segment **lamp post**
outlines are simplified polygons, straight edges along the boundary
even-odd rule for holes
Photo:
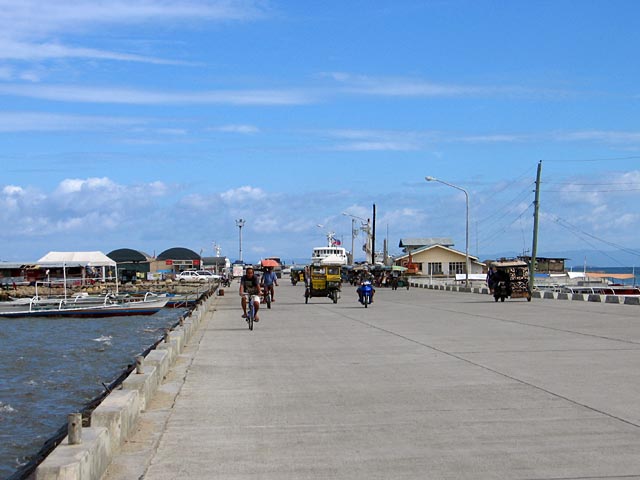
[[[367,244],[370,239],[370,229],[369,220],[365,220],[364,218],[344,212],[341,214],[345,216],[351,217],[352,221],[352,264],[353,266],[355,254],[354,249],[354,240],[357,235],[357,231],[355,228],[355,221],[356,219],[361,221],[363,225],[362,230],[366,232],[367,236]],[[366,255],[369,255],[368,249],[368,245],[366,245],[365,250]],[[366,258],[367,262],[370,259]],[[372,264],[374,263],[372,257]]]
[[[236,225],[239,229],[239,260],[243,262],[242,249],[242,229],[245,224],[246,223],[244,219],[237,219],[236,221]]]
[[[469,196],[467,191],[463,188],[444,181],[430,176],[426,176],[425,180],[429,182],[438,182],[456,189],[461,191],[465,194],[466,202],[466,231],[465,254],[465,286],[469,288],[469,272],[470,268],[469,249]]]

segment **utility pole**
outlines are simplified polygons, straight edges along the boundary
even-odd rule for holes
[[[534,277],[536,261],[539,218],[539,200],[540,192],[541,174],[542,162],[540,160],[537,168],[536,187],[535,191],[534,210],[533,239],[532,244],[531,261],[529,275],[529,294],[532,294],[534,287]]]
[[[375,265],[375,245],[376,225],[376,206],[377,205],[373,204],[373,223],[372,228],[373,226],[372,241],[372,265]]]

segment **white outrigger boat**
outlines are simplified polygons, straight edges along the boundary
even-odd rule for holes
[[[0,318],[37,317],[89,317],[93,318],[100,317],[139,315],[153,315],[163,308],[169,302],[169,298],[155,295],[150,293],[140,298],[118,298],[111,294],[100,297],[79,297],[74,300],[61,299],[56,302],[51,299],[41,299],[37,296],[25,301],[6,302],[0,309]]]

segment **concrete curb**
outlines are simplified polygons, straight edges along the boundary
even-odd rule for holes
[[[181,352],[197,330],[216,297],[212,295],[192,310],[182,324],[166,335],[165,342],[161,343],[145,357],[141,373],[132,372],[123,382],[120,389],[112,391],[91,414],[91,427],[82,428],[82,442],[77,445],[69,445],[67,436],[47,457],[37,468],[33,476],[37,480],[99,480],[124,442],[133,434],[141,412],[145,410],[147,405]]]
[[[538,299],[545,299],[566,300],[581,301],[586,302],[633,305],[640,305],[640,297],[634,296],[620,296],[612,295],[564,293],[545,291],[534,291],[531,298]],[[455,292],[473,293],[482,295],[489,294],[488,288],[478,287],[468,288],[460,286],[440,285],[428,285],[423,283],[411,282],[410,286],[416,288],[422,288],[434,290],[441,290]]]
[[[82,428],[82,443],[77,445],[69,445],[67,436],[63,441],[46,459],[35,471],[35,480],[48,480],[99,479],[105,472],[111,460],[113,453],[111,448],[110,437],[106,428],[100,427]]]

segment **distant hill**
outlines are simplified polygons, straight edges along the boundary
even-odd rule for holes
[[[565,266],[568,268],[573,267],[583,267],[586,259],[587,266],[592,267],[632,267],[636,266],[640,267],[640,248],[630,249],[636,251],[636,255],[631,253],[618,250],[613,251],[581,250],[549,251],[538,252],[538,256],[544,257],[561,258],[566,258]],[[505,257],[512,258],[521,254],[513,251],[511,252],[503,252],[496,254],[492,254],[480,255],[480,261]]]

